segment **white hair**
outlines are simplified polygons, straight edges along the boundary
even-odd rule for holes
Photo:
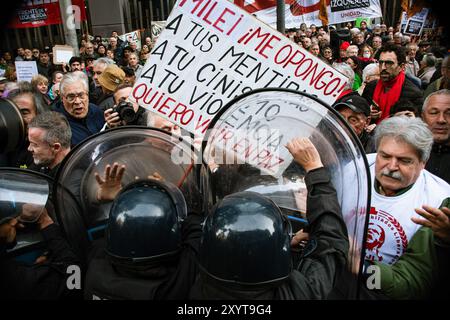
[[[432,96],[442,95],[449,96],[450,98],[450,90],[448,89],[442,89],[437,91],[436,91],[427,96],[423,104],[422,112],[424,112],[427,108],[429,104],[429,101]]]
[[[100,64],[106,65],[105,66],[105,67],[109,65],[115,64],[115,63],[112,59],[104,57],[102,57],[97,59],[93,62],[93,66],[95,67]]]
[[[433,135],[426,123],[425,123],[419,118],[411,118],[402,116],[388,118],[382,121],[375,132],[375,141],[377,150],[383,137],[391,137],[397,140],[403,141],[414,148],[418,154],[419,157],[422,162],[426,162],[429,158],[433,143]]]
[[[345,89],[351,89],[353,86],[355,75],[355,74],[352,68],[346,63],[338,63],[334,62],[332,65],[332,67],[347,77],[349,81],[348,81],[346,86]]]
[[[379,71],[379,65],[376,63],[370,63],[372,64],[368,64],[363,70],[362,75],[362,81],[365,82],[368,76],[371,76],[378,73]]]

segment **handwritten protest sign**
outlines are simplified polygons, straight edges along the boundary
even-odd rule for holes
[[[328,110],[318,102],[306,96],[296,93],[273,89],[251,94],[236,101],[225,111],[215,123],[213,129],[209,132],[208,143],[214,150],[214,163],[221,164],[248,163],[259,169],[263,173],[279,177],[290,164],[292,157],[285,146],[292,139],[299,136],[309,137],[314,133],[315,129],[327,114]]]
[[[314,95],[328,104],[332,104],[344,89],[348,79],[328,65],[240,8],[225,0],[208,1],[200,0],[179,0],[168,19],[166,27],[160,35],[151,55],[134,87],[130,98],[144,107],[195,134],[203,135],[211,120],[227,102],[239,95],[257,88],[279,87],[303,91]]]
[[[55,45],[53,48],[53,63],[56,65],[64,64],[64,63],[68,64],[70,60],[74,55],[74,51],[72,47],[71,46],[67,46]]]
[[[16,68],[17,80],[18,82],[23,81],[31,82],[32,77],[38,74],[37,66],[36,61],[16,61],[15,64]]]

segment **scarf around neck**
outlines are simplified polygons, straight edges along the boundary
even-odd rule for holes
[[[374,101],[378,104],[382,112],[381,117],[377,120],[377,124],[381,122],[384,119],[389,117],[391,108],[399,99],[402,91],[402,87],[405,80],[405,74],[402,70],[395,78],[387,82],[384,82],[380,79],[377,83],[374,93],[373,97]],[[386,92],[385,91],[386,89],[390,89]]]

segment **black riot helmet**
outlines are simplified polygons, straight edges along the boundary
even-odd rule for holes
[[[238,192],[225,197],[205,220],[199,253],[199,261],[202,271],[212,278],[225,285],[253,286],[260,285],[274,285],[287,278],[291,271],[292,267],[290,251],[290,243],[291,225],[274,202],[268,198],[254,192]]]
[[[176,256],[180,248],[181,238],[181,221],[187,216],[187,207],[181,191],[175,186],[169,183],[149,179],[136,181],[125,187],[118,195],[112,205],[107,225],[106,238],[107,243],[106,250],[109,256],[117,263],[150,263],[168,260]]]

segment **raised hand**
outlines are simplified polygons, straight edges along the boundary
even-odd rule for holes
[[[102,202],[115,200],[114,199],[120,191],[122,187],[121,183],[123,175],[125,171],[125,165],[118,166],[120,165],[118,163],[114,163],[112,167],[109,164],[105,167],[103,179],[98,173],[95,173],[95,177],[98,184],[97,195],[97,200]]]

